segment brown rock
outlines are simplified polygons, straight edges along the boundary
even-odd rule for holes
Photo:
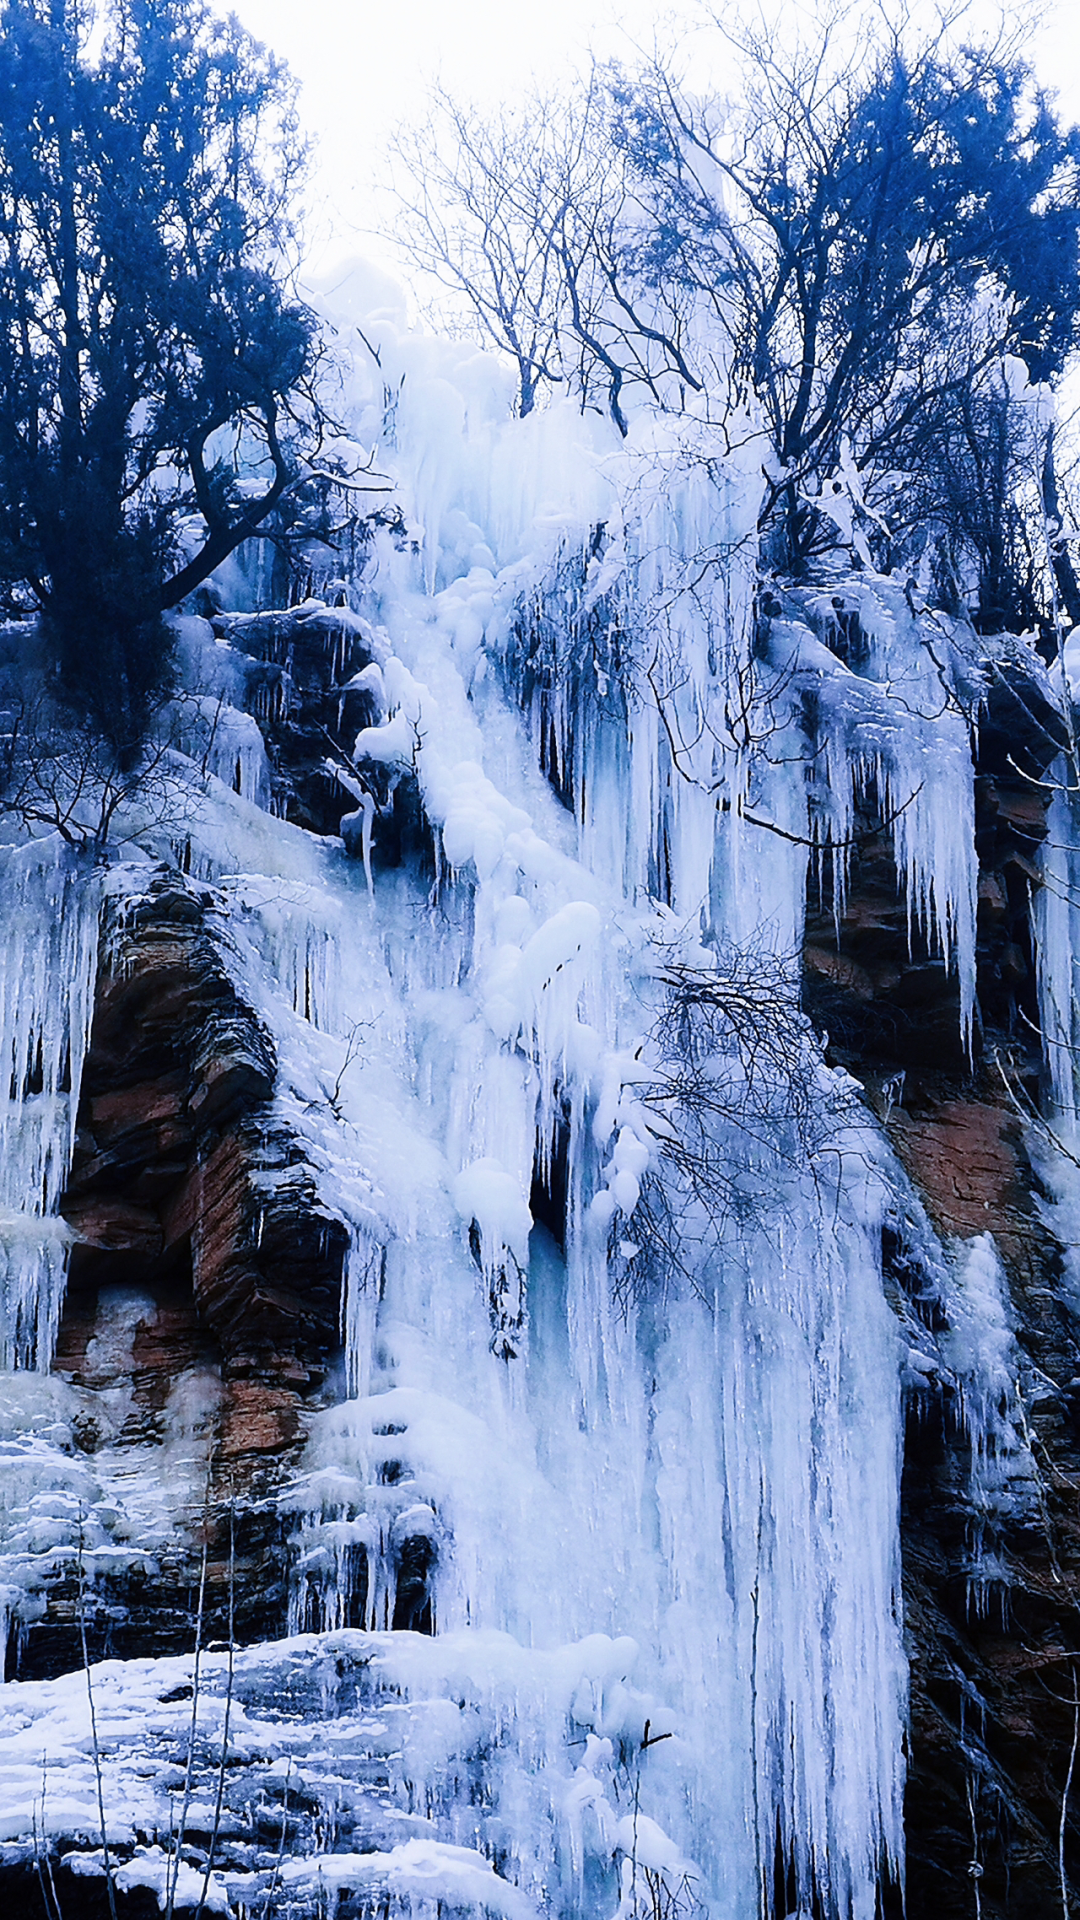
[[[102,1093],[88,1102],[90,1127],[99,1142],[111,1132],[124,1132],[178,1118],[184,1109],[184,1083],[180,1074],[167,1074],[147,1082]]]
[[[260,1104],[269,1098],[272,1091],[272,1077],[261,1070],[261,1066],[246,1057],[214,1055],[208,1060],[191,1095],[190,1110],[202,1125],[221,1116],[225,1112]]]
[[[868,971],[846,956],[815,945],[807,945],[804,949],[804,960],[807,967],[855,996],[858,1000],[869,1001],[874,995],[874,983]]]
[[[980,920],[996,923],[1003,919],[1008,910],[1007,896],[998,876],[992,872],[984,872],[980,874],[978,885],[978,911]]]
[[[161,1252],[163,1241],[161,1223],[156,1213],[112,1196],[101,1196],[80,1201],[68,1199],[63,1207],[64,1217],[78,1241],[90,1246],[113,1251],[126,1250],[144,1253],[152,1257]]]
[[[302,1433],[298,1401],[295,1394],[254,1381],[237,1380],[229,1382],[217,1432],[217,1450],[222,1460],[233,1461],[247,1454],[277,1454],[295,1445]]]
[[[155,1448],[165,1439],[176,1383],[191,1383],[183,1402],[196,1444],[208,1453],[208,1496],[200,1510],[177,1515],[177,1557],[196,1577],[204,1532],[229,1545],[233,1516],[249,1543],[238,1562],[246,1584],[236,1603],[247,1633],[270,1637],[285,1629],[285,1554],[274,1498],[304,1433],[306,1410],[339,1352],[338,1321],[346,1230],[323,1212],[301,1142],[269,1118],[276,1066],[272,1046],[255,1015],[238,996],[194,889],[175,877],[142,900],[107,937],[83,1082],[76,1146],[64,1207],[75,1237],[55,1365],[89,1400],[80,1413],[80,1445]],[[120,1621],[110,1650],[178,1652],[190,1646],[190,1599],[165,1569],[140,1584],[134,1572],[118,1571],[108,1599]],[[71,1596],[58,1590],[46,1618],[25,1643],[23,1672],[62,1671],[82,1654],[60,1617]],[[102,1314],[100,1294],[130,1287],[138,1312],[127,1318]],[[210,1593],[207,1606],[228,1618],[224,1595]],[[210,1589],[225,1579],[218,1551]]]
[[[1019,783],[1009,784],[999,778],[996,784],[997,809],[1000,816],[1035,840],[1045,838],[1048,795],[1032,785]]]
[[[1027,880],[1033,889],[1043,885],[1042,876],[1036,864],[1017,849],[1013,848],[1006,855],[1002,864]]]

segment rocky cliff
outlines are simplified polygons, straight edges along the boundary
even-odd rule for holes
[[[850,890],[838,925],[827,896],[807,918],[806,1001],[835,1058],[857,1076],[946,1246],[992,1233],[1008,1276],[1009,1314],[1021,1355],[1024,1439],[1030,1451],[1011,1488],[980,1489],[963,1411],[951,1389],[930,1376],[909,1372],[901,1521],[907,1637],[911,1661],[911,1715],[906,1817],[908,1856],[907,1913],[916,1920],[972,1916],[1042,1916],[1063,1908],[1062,1861],[1070,1889],[1080,1874],[1080,1814],[1072,1803],[1077,1730],[1074,1678],[1080,1653],[1080,1446],[1077,1326],[1059,1287],[1063,1252],[1051,1229],[1038,1150],[1050,1136],[1032,1121],[1043,1090],[1031,911],[1062,724],[1038,686],[1013,664],[996,671],[978,729],[976,820],[978,854],[978,1025],[970,1059],[960,1045],[955,988],[917,937],[912,943],[889,846],[870,819],[854,852]],[[947,1332],[948,1309],[898,1248],[886,1250],[899,1310]]]

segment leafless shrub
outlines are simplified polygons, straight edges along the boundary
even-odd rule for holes
[[[198,1720],[208,1555],[208,1515],[204,1508],[204,1530],[195,1627],[195,1642],[192,1679],[192,1706],[181,1804],[175,1832],[175,1849],[171,1848],[166,1871],[165,1920],[173,1920],[182,1859],[182,1852],[193,1791]]]
[[[193,1920],[201,1920],[206,1907],[217,1847],[220,1836],[229,1753],[230,1725],[235,1683],[235,1603],[236,1579],[235,1502],[230,1500],[229,1513],[228,1609],[228,1656],[226,1688],[213,1820],[199,1899]],[[175,1896],[175,1875],[172,1889]],[[203,1576],[205,1582],[205,1557]],[[177,1840],[182,1841],[182,1833]]]
[[[150,735],[127,752],[115,748],[89,720],[82,722],[60,708],[47,688],[31,675],[0,678],[0,812],[32,831],[56,832],[67,844],[100,853],[114,835],[120,816],[137,804],[141,827],[168,826],[190,811],[195,802],[194,789],[177,774],[177,758],[185,732],[187,704],[182,696],[161,700]]]
[[[64,1920],[55,1883],[46,1820],[47,1780],[48,1768],[47,1755],[43,1755],[40,1824],[36,1807],[33,1812],[33,1828],[34,1866],[40,1889],[47,1920]]]
[[[783,1215],[788,1195],[804,1203],[807,1181],[825,1204],[824,1168],[829,1154],[839,1154],[838,1135],[860,1115],[857,1102],[824,1077],[817,1042],[800,1005],[797,960],[757,950],[727,948],[713,973],[672,965],[660,975],[667,993],[650,1037],[651,1077],[637,1090],[658,1138],[658,1163],[646,1174],[633,1216],[611,1234],[611,1268],[616,1294],[625,1298],[652,1294],[677,1274],[699,1293],[706,1257],[732,1236],[745,1239]]]

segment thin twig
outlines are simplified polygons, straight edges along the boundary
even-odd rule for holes
[[[1065,1848],[1068,1805],[1080,1738],[1080,1688],[1075,1661],[1072,1667],[1073,1715],[1072,1738],[1067,1772],[1062,1794],[1058,1842],[1058,1863],[1063,1920],[1070,1920],[1070,1907],[1065,1862]]]
[[[768,831],[790,843],[816,850],[833,852],[869,843],[895,823],[913,803],[925,784],[921,782],[904,802],[883,818],[877,826],[843,838],[822,840],[794,833],[741,808],[738,816],[749,824]]]
[[[195,1920],[201,1920],[205,1906],[221,1822],[228,1753],[230,1720],[234,1686],[235,1627],[235,1504],[230,1500],[229,1516],[230,1550],[229,1556],[228,1619],[229,1636],[227,1680],[223,1721],[222,1739],[214,1817],[203,1880]]]
[[[999,1051],[995,1049],[994,1060],[1010,1101],[1018,1115],[1029,1124],[1035,1126],[1049,1142],[1055,1148],[1076,1167],[1080,1170],[1080,1158],[1064,1142],[1059,1135],[1038,1112],[1033,1103],[1020,1091],[1015,1088],[1001,1059]]]
[[[972,1881],[975,1911],[975,1920],[981,1920],[981,1898],[980,1883],[984,1870],[979,1857],[979,1840],[972,1778],[969,1774],[967,1785],[967,1801],[972,1833],[972,1857],[968,1869],[968,1874]]]
[[[291,1755],[287,1761],[285,1778],[283,1786],[282,1821],[278,1852],[270,1882],[267,1889],[260,1920],[267,1920],[283,1861],[287,1835],[288,1817],[288,1792],[292,1763]]]
[[[43,1751],[42,1766],[41,1823],[39,1832],[37,1807],[32,1808],[32,1828],[34,1851],[34,1864],[42,1895],[47,1920],[62,1920],[49,1858],[46,1823],[47,1756]],[[48,1871],[48,1884],[45,1875],[46,1867]],[[50,1888],[52,1895],[52,1903],[50,1906]]]
[[[87,1689],[94,1770],[95,1774],[103,1859],[110,1920],[117,1920],[115,1892],[107,1836],[101,1757],[98,1737],[95,1704],[89,1659],[85,1617],[84,1552],[83,1514],[80,1509],[78,1557],[78,1614],[82,1655]]]
[[[168,1879],[168,1895],[166,1909],[166,1920],[173,1920],[177,1885],[181,1863],[183,1841],[191,1799],[198,1712],[203,1620],[208,1552],[208,1542],[205,1523],[196,1622],[196,1631],[193,1668],[192,1709],[185,1777],[172,1871]]]
[[[43,1752],[42,1765],[41,1830],[44,1853],[44,1868],[52,1898],[53,1906],[57,1920],[62,1920],[61,1909],[54,1878],[51,1858],[48,1846],[46,1816],[47,1756]],[[48,1912],[48,1900],[45,1908]]]

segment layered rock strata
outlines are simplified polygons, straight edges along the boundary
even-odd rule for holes
[[[74,1239],[54,1367],[82,1396],[75,1437],[86,1453],[117,1444],[154,1472],[154,1449],[165,1447],[180,1390],[200,1408],[194,1428],[206,1460],[202,1509],[177,1513],[175,1552],[132,1591],[127,1570],[118,1584],[97,1576],[87,1614],[92,1650],[121,1654],[178,1652],[189,1646],[204,1543],[206,1548],[206,1632],[223,1632],[230,1588],[240,1638],[274,1636],[286,1625],[285,1546],[273,1496],[303,1446],[306,1410],[325,1396],[328,1372],[338,1363],[341,1279],[348,1234],[322,1207],[301,1146],[276,1119],[272,1103],[276,1065],[271,1040],[232,982],[212,895],[163,872],[106,927],[90,1048],[85,1065],[75,1153],[62,1210]],[[79,1663],[73,1586],[71,1580],[50,1589],[47,1617],[23,1634],[19,1676],[62,1671]]]

